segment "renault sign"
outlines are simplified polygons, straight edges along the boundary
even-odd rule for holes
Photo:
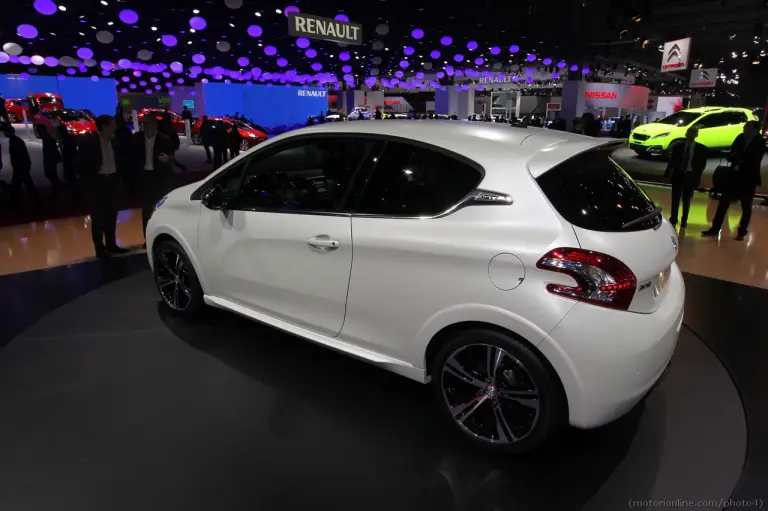
[[[362,45],[362,27],[360,24],[340,21],[334,19],[321,17],[309,14],[297,13],[291,12],[288,17],[289,29],[289,34],[293,36],[324,40],[356,45]]]
[[[688,66],[689,56],[691,44],[691,38],[677,40],[668,42],[663,45],[661,72],[684,71]]]

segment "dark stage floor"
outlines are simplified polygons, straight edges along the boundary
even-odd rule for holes
[[[763,370],[765,334],[758,312],[768,310],[768,291],[687,275],[689,300],[681,339],[667,378],[644,402],[623,419],[596,431],[571,431],[541,453],[524,457],[492,456],[471,447],[441,426],[424,386],[227,313],[208,309],[192,323],[171,317],[160,307],[143,254],[104,263],[94,262],[0,278],[0,510],[292,510],[297,509],[372,510],[605,510],[626,508],[631,500],[680,499],[693,501],[759,497],[768,473],[766,449],[768,378]]]

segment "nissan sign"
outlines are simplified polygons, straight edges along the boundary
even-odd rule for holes
[[[691,44],[691,38],[677,40],[668,42],[663,45],[661,72],[681,71],[687,69]]]
[[[717,79],[719,74],[719,70],[715,68],[710,68],[706,69],[693,69],[691,73],[690,88],[711,88],[716,86]]]
[[[586,98],[591,99],[609,99],[614,100],[618,99],[618,93],[611,91],[586,91]]]
[[[362,25],[355,23],[339,21],[334,19],[321,17],[308,14],[298,13],[291,12],[288,17],[289,29],[289,34],[293,36],[324,40],[348,44],[361,45],[363,41],[362,36]]]

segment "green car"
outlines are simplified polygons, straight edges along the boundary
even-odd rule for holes
[[[674,146],[684,141],[687,129],[691,126],[699,126],[697,141],[712,150],[725,150],[729,149],[736,137],[742,132],[744,124],[750,120],[758,120],[751,110],[742,108],[710,107],[703,107],[683,110],[652,123],[640,126],[633,130],[629,139],[630,146],[639,156],[667,156],[671,153]]]

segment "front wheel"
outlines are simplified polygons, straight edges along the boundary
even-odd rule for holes
[[[12,113],[9,113],[8,116],[9,122],[12,124],[18,123],[19,121],[16,115]]]
[[[239,148],[240,152],[245,152],[249,150],[250,148],[250,144],[248,140],[244,139],[242,139]]]
[[[175,313],[181,316],[189,316],[195,313],[203,304],[203,292],[196,274],[189,258],[178,243],[169,240],[160,242],[154,251],[154,278],[159,293],[165,305]]]
[[[198,133],[192,133],[191,136],[191,140],[193,145],[200,145],[201,143],[200,134]]]
[[[460,332],[447,342],[436,358],[431,369],[433,391],[442,415],[457,430],[473,442],[483,447],[508,453],[522,453],[534,450],[545,442],[564,424],[567,417],[566,399],[558,378],[545,362],[524,343],[510,335],[490,329],[472,329]]]

